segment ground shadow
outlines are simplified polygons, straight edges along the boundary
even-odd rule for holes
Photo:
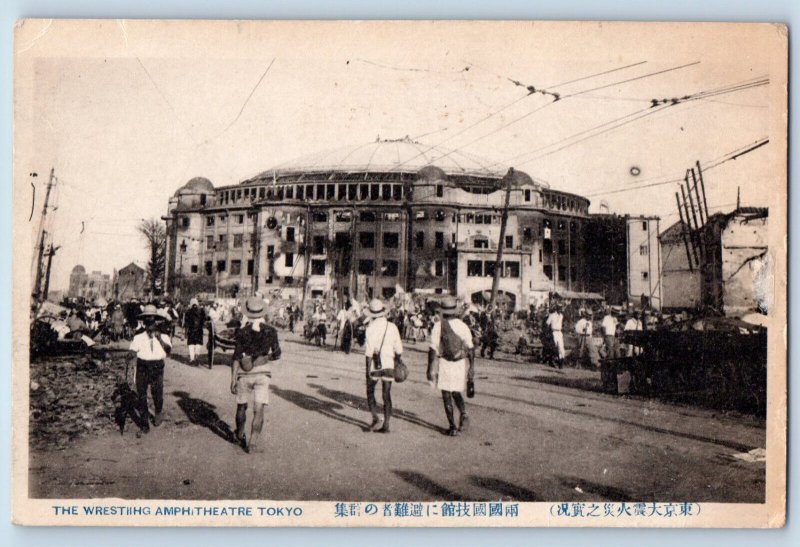
[[[559,476],[559,480],[563,486],[573,490],[577,487],[581,489],[585,495],[589,497],[591,501],[609,501],[613,502],[634,501],[650,501],[648,500],[640,499],[632,494],[621,489],[606,485],[585,480],[581,478],[564,476]]]
[[[216,411],[216,406],[203,400],[191,397],[187,392],[181,391],[175,391],[171,393],[178,398],[177,404],[184,412],[191,423],[202,426],[208,429],[213,433],[230,443],[234,444],[238,444],[234,434],[229,425],[220,418]]]
[[[470,478],[472,483],[479,487],[497,492],[514,501],[546,501],[541,498],[534,492],[528,489],[496,478],[488,477],[471,476]]]
[[[464,501],[464,497],[435,482],[426,476],[417,472],[406,470],[393,470],[393,473],[408,483],[416,487],[430,495],[433,499],[448,501]]]
[[[354,395],[354,394],[328,388],[322,385],[309,383],[308,386],[317,390],[319,394],[355,409],[365,412],[369,412],[369,407],[366,398]],[[415,425],[435,431],[442,434],[447,433],[447,429],[419,418],[415,413],[393,407],[392,417],[401,420],[411,423]],[[380,387],[376,387],[376,396],[380,391]],[[379,409],[383,408],[379,402]]]
[[[279,388],[273,385],[270,388],[275,395],[305,410],[316,412],[324,416],[347,424],[356,426],[366,431],[370,423],[360,421],[337,411],[345,407],[340,404],[329,401],[325,401],[316,397],[293,390]]]

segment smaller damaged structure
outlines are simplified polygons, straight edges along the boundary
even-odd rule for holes
[[[763,416],[766,412],[767,331],[765,318],[772,305],[773,280],[772,265],[768,247],[768,212],[767,208],[737,207],[733,212],[711,215],[699,229],[691,230],[682,221],[667,229],[660,237],[665,266],[662,274],[666,310],[681,313],[660,316],[643,330],[625,332],[622,340],[636,349],[632,356],[604,363],[617,373],[606,375],[605,389],[620,391],[617,374],[630,375],[630,391],[661,395],[687,402],[707,404],[727,410],[743,411]]]
[[[703,303],[706,307],[714,309],[729,317],[742,317],[754,311],[767,313],[770,307],[773,282],[772,266],[768,250],[768,208],[741,207],[728,214],[712,215],[705,227],[705,262],[702,269],[703,277],[702,281]]]

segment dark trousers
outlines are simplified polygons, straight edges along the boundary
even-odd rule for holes
[[[348,320],[343,327],[342,340],[342,350],[347,354],[349,354],[351,350],[353,334],[353,331],[351,323]]]
[[[376,385],[380,382],[382,385],[382,393],[384,408],[384,426],[388,427],[388,424],[392,414],[392,405],[391,392],[392,382],[384,382],[379,379],[372,378],[369,374],[369,369],[367,369],[367,398],[368,406],[374,422],[378,421],[378,407],[375,392]]]
[[[143,424],[149,424],[149,415],[147,395],[147,390],[149,386],[156,414],[161,413],[163,406],[163,386],[164,364],[164,360],[154,361],[137,360],[136,369],[136,389],[138,397],[139,406],[138,410]],[[150,425],[147,425],[143,428],[147,429]]]

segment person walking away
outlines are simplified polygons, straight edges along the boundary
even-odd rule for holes
[[[199,307],[199,304],[196,298],[192,298],[184,319],[184,324],[189,354],[189,361],[191,365],[195,366],[196,355],[198,351],[202,351],[203,341],[203,331],[206,318],[203,309]]]
[[[496,349],[498,345],[498,339],[497,328],[494,314],[489,314],[485,323],[485,327],[482,332],[481,343],[481,357],[484,357],[485,352],[489,359],[493,360]]]
[[[143,433],[149,432],[150,418],[147,393],[149,387],[154,406],[153,425],[157,427],[162,424],[163,396],[163,381],[165,361],[166,356],[171,352],[172,346],[169,336],[161,332],[159,323],[165,322],[167,317],[161,316],[154,305],[147,305],[138,317],[143,323],[144,331],[135,335],[128,349],[135,354],[135,385],[138,398],[138,411],[140,423],[140,432],[136,432],[138,438]]]
[[[563,363],[565,356],[565,352],[562,328],[563,322],[563,315],[561,312],[561,307],[557,304],[556,304],[546,320],[546,324],[550,329],[552,333],[552,339],[554,344],[556,364],[559,368],[563,368]]]
[[[601,324],[602,331],[604,336],[605,354],[606,359],[612,360],[617,358],[617,352],[616,333],[618,322],[614,316],[610,308],[606,308]]]
[[[578,336],[579,342],[577,362],[582,363],[589,362],[591,366],[596,367],[600,366],[599,354],[593,338],[593,315],[591,311],[582,310],[579,312],[581,317],[575,326],[575,332]]]
[[[112,330],[112,338],[115,342],[118,341],[124,337],[125,317],[124,313],[119,305],[115,305],[111,316]]]
[[[339,313],[337,317],[339,328],[338,327],[341,339],[341,348],[345,354],[349,354],[351,350],[353,337],[353,320],[352,307],[349,300],[345,302],[345,306]]]
[[[294,333],[295,315],[294,305],[291,302],[287,307],[288,323],[289,332]]]
[[[428,378],[441,392],[446,416],[449,423],[448,436],[456,436],[467,428],[469,421],[465,405],[464,395],[471,397],[474,393],[474,368],[475,354],[471,329],[458,317],[458,309],[456,299],[448,296],[442,303],[440,310],[441,319],[432,327],[428,359]],[[453,404],[459,409],[459,421],[456,427]]]
[[[403,347],[399,332],[395,324],[389,321],[386,316],[386,309],[383,302],[376,298],[370,302],[367,314],[371,319],[365,333],[365,354],[367,399],[372,418],[368,431],[390,433],[390,421],[392,414],[392,403],[391,390],[394,379],[394,367],[395,357],[402,355]],[[383,426],[379,428],[380,423],[375,394],[375,390],[379,380],[381,384],[384,412]]]
[[[248,452],[255,452],[259,450],[264,420],[265,409],[269,401],[269,382],[271,378],[271,362],[280,358],[281,352],[276,329],[266,323],[267,307],[263,300],[257,297],[250,297],[245,302],[243,313],[247,320],[246,324],[236,331],[236,340],[231,371],[231,393],[235,395],[237,404],[235,437],[243,449]],[[249,441],[245,433],[248,405],[252,399],[254,409]]]

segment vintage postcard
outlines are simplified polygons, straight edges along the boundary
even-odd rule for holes
[[[71,526],[608,527],[780,527],[785,522],[787,386],[787,27],[775,24],[570,22],[22,20],[15,29],[13,220],[13,521],[18,524]]]

